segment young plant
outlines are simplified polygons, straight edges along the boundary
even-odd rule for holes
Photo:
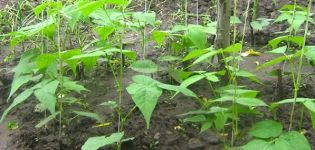
[[[283,132],[283,128],[282,124],[276,121],[272,120],[265,120],[257,123],[253,125],[249,132],[249,133],[253,138],[252,140],[245,145],[241,147],[240,148],[240,149],[245,150],[281,150],[279,149],[293,150],[297,149],[304,150],[311,150],[311,147],[306,138],[300,133],[295,131]]]

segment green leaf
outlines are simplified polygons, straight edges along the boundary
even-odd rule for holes
[[[315,101],[315,99],[307,98],[296,98],[296,102],[299,103],[304,103],[308,101]],[[275,104],[283,104],[290,103],[294,103],[295,99],[284,99],[286,100],[282,100],[274,103]]]
[[[287,56],[282,56],[278,57],[267,62],[263,64],[258,67],[257,66],[257,70],[265,68],[272,66],[274,66],[274,65],[282,62],[288,59]]]
[[[312,124],[312,128],[315,128],[315,112],[309,111]]]
[[[14,79],[11,85],[11,88],[9,96],[7,100],[9,100],[16,91],[23,85],[28,82],[32,80],[32,75],[23,75],[21,76],[14,76]]]
[[[124,135],[124,133],[122,132],[120,133],[114,133],[108,137],[104,136],[92,137],[87,140],[84,144],[81,149],[84,150],[97,150],[102,147],[116,143],[121,141],[121,140]]]
[[[45,125],[52,120],[59,114],[60,114],[59,110],[58,112],[56,112],[53,114],[52,114],[44,119],[45,120],[40,121],[35,127],[36,128],[40,128]]]
[[[51,113],[52,114],[54,114],[55,113],[56,99],[55,93],[57,88],[59,84],[59,81],[57,80],[53,80],[55,81],[52,81],[47,84],[46,84],[39,88],[40,89],[35,90],[34,94],[39,101],[45,106],[46,106]]]
[[[155,12],[148,12],[150,13],[142,12],[136,12],[134,13],[133,14],[133,18],[137,21],[144,22],[145,24],[149,24],[153,26],[155,25],[156,17],[156,16]]]
[[[153,31],[152,33],[152,37],[159,46],[162,46],[164,41],[165,37],[169,35],[169,33],[164,31]]]
[[[262,24],[258,21],[254,21],[250,23],[251,27],[255,30],[256,30],[260,31],[264,29],[263,28]]]
[[[105,27],[96,27],[96,29],[95,29],[98,34],[100,37],[100,39],[105,41],[108,37],[110,35],[115,31],[115,28],[113,27],[107,26],[103,26]]]
[[[184,119],[183,122],[192,122],[197,123],[206,121],[206,117],[203,115],[197,115],[195,116],[189,117]]]
[[[35,7],[33,10],[36,16],[39,16],[46,8],[49,4],[50,3],[46,2],[44,3],[43,3]]]
[[[159,58],[159,61],[165,62],[170,61],[168,62],[172,61],[176,61],[182,59],[180,57],[167,55],[168,56],[163,56]]]
[[[241,52],[240,51],[242,47],[242,44],[241,43],[237,43],[232,45],[231,45],[223,50],[223,52],[233,53],[237,52]]]
[[[270,143],[264,140],[259,139],[255,139],[251,141],[250,142],[243,146],[242,145],[242,150],[276,150],[273,147],[272,143]]]
[[[306,46],[307,51],[306,51],[304,55],[306,56],[308,60],[315,62],[315,46]]]
[[[271,50],[273,51],[268,51],[268,53],[281,54],[285,54],[286,50],[287,50],[287,46],[283,46],[278,48]]]
[[[212,121],[208,120],[204,122],[201,124],[201,126],[200,133],[204,132],[212,127],[213,123]]]
[[[97,114],[95,113],[89,112],[77,111],[73,111],[74,113],[80,116],[82,116],[90,118],[95,120],[100,123],[104,121],[104,119]]]
[[[103,0],[105,3],[119,5],[124,5],[128,4],[128,0]]]
[[[255,74],[242,70],[239,70],[235,72],[235,75],[239,77],[245,77],[257,83],[262,84],[263,84],[256,76]],[[231,71],[233,71],[232,69]]]
[[[259,99],[255,98],[239,97],[241,98],[237,98],[236,101],[236,103],[238,103],[242,105],[249,106],[268,106],[266,103]]]
[[[218,131],[222,131],[223,130],[226,123],[228,119],[228,118],[227,114],[220,112],[222,113],[217,113],[215,114],[216,118],[214,119],[214,123],[216,128]]]
[[[75,59],[73,60],[69,60],[70,58],[81,54],[81,49],[71,49],[73,50],[68,50],[61,52],[61,59],[65,61],[71,69],[75,75],[77,72],[76,73],[77,66],[79,63],[79,61]],[[58,54],[57,52],[56,55]]]
[[[85,88],[83,88],[85,87],[81,85],[74,81],[68,80],[64,80],[63,86],[65,89],[66,90],[70,91],[74,91],[78,93],[81,93],[81,91],[89,91]]]
[[[242,23],[240,19],[236,16],[231,16],[230,19],[230,23],[233,24],[238,24]]]
[[[94,11],[101,7],[102,7],[103,2],[100,0],[98,1],[83,1],[82,3],[82,1],[78,3],[78,7],[75,9],[67,13],[70,13],[68,14],[75,13],[81,12],[84,16],[87,16]]]
[[[57,60],[57,56],[53,54],[42,54],[38,56],[36,62],[38,69],[44,69],[46,68]]]
[[[188,86],[197,82],[206,77],[203,75],[194,75],[184,80],[180,85],[182,87],[188,87]]]
[[[189,53],[189,54],[184,57],[182,61],[187,61],[200,56],[210,51],[207,49],[203,49],[201,50],[194,50],[190,52]]]
[[[214,74],[216,73],[211,72],[213,73],[207,73],[203,74],[206,78],[207,80],[213,82],[217,82],[221,80]]]
[[[276,138],[275,145],[275,149],[278,150],[311,150],[311,147],[309,143],[305,137],[301,134],[300,133],[295,131],[291,131],[291,132],[286,133],[282,135],[277,139]]]
[[[291,42],[296,43],[300,48],[304,43],[304,37],[300,36],[281,36],[269,41],[268,44],[274,49],[276,49],[281,42]]]
[[[158,71],[158,67],[153,61],[149,60],[139,60],[135,62],[129,67],[132,69],[132,70],[143,73],[154,73]]]
[[[0,123],[3,122],[4,119],[12,109],[13,108],[19,104],[23,102],[29,97],[30,97],[33,92],[33,90],[29,89],[28,89],[24,91],[15,98],[12,103],[3,113],[1,117]]]
[[[159,83],[158,86],[159,87],[163,89],[174,91],[178,92],[176,93],[180,92],[187,96],[194,97],[196,98],[197,96],[195,93],[185,87],[180,86],[176,86],[167,84]]]
[[[202,55],[197,59],[193,62],[193,65],[197,64],[206,60],[213,56],[214,56],[222,52],[222,50],[214,50],[212,51],[211,51],[207,53]]]
[[[270,138],[274,138],[279,136],[282,132],[283,128],[282,124],[273,120],[263,120],[265,121],[261,121],[252,126],[249,133],[253,136],[256,137],[265,139]]]
[[[310,110],[311,111],[315,113],[315,103],[312,101],[305,101],[304,104],[304,106]]]
[[[162,91],[157,85],[158,82],[146,76],[140,75],[138,75],[133,77],[133,79],[135,83],[130,84],[127,88],[127,92],[131,95],[133,100],[144,116],[145,120],[146,120],[147,128],[149,128],[151,116],[154,109],[157,103],[158,99],[162,94]]]
[[[192,28],[191,30],[190,28],[187,34],[187,37],[191,40],[196,47],[200,49],[204,49],[206,47],[207,41],[207,37],[206,33],[201,30],[197,28]]]

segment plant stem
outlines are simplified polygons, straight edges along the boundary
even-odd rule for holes
[[[294,102],[291,109],[290,118],[289,131],[291,131],[293,123],[293,118],[295,110],[296,102],[298,95],[301,79],[301,75],[303,63],[303,61],[305,50],[306,40],[308,31],[309,21],[309,16],[311,12],[312,4],[313,0],[309,0],[307,13],[307,17],[306,22],[304,34],[304,42],[301,51],[301,55],[299,59],[298,70],[297,72],[296,83],[294,87]]]
[[[300,111],[300,119],[299,126],[299,130],[302,130],[302,128],[304,117],[305,106],[304,105],[300,106],[302,107]]]
[[[62,50],[61,49],[61,29],[60,24],[61,22],[60,9],[58,6],[57,19],[57,24],[56,22],[57,28],[57,45],[59,61],[59,78],[58,76],[59,84],[59,89],[60,91],[58,95],[58,100],[60,112],[59,119],[59,138],[61,137],[62,127],[62,122],[63,104],[63,93],[62,95],[63,87],[63,63],[61,55]],[[58,4],[60,0],[57,0],[57,2]]]

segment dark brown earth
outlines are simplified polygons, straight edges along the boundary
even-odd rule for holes
[[[6,122],[0,125],[0,150],[75,150],[79,149],[89,136],[108,135],[117,131],[117,116],[106,108],[97,105],[105,101],[117,99],[118,95],[111,73],[103,67],[98,67],[81,82],[91,91],[76,97],[83,97],[92,109],[103,116],[109,122],[113,122],[111,126],[95,128],[95,121],[85,118],[77,118],[71,121],[69,125],[63,125],[61,137],[59,139],[58,124],[54,123],[50,123],[46,128],[37,129],[34,127],[44,116],[44,114],[34,112],[35,101],[31,100],[16,108],[6,120],[8,121],[17,120],[20,126],[19,129],[11,131],[6,128]],[[141,114],[137,109],[130,117],[125,126],[125,138],[134,137],[134,140],[124,143],[122,149],[127,150],[146,150],[150,149],[167,150],[184,150],[188,149],[205,150],[219,150],[223,149],[223,143],[219,134],[213,131],[208,131],[199,135],[198,126],[184,123],[175,116],[184,113],[190,110],[198,109],[198,105],[191,99],[181,95],[179,95],[170,101],[171,94],[164,92],[153,114],[150,130],[146,130],[145,123]],[[260,71],[255,71],[257,60],[261,64],[271,59],[273,57],[264,53],[261,57],[246,57],[240,68],[254,72],[263,81],[264,85],[260,85],[241,79],[240,83],[252,89],[260,91],[259,97],[267,102],[277,101],[276,84],[277,79],[268,76],[267,74],[272,68]],[[183,16],[178,15],[179,6],[174,3],[180,3],[174,0],[153,2],[151,9],[157,12],[158,19],[163,20],[162,29],[168,29],[174,24],[182,21]],[[10,63],[12,64],[1,63],[1,68],[7,68],[1,74],[0,80],[3,85],[0,85],[0,113],[9,106],[5,103],[8,92],[8,88],[12,79],[12,73],[8,73],[15,62]],[[272,115],[265,110],[261,110],[264,114],[261,116],[253,116],[247,115],[241,117],[240,124],[244,136],[238,139],[236,144],[240,145],[249,140],[246,132],[251,125],[258,121],[268,118],[272,118]],[[280,25],[275,25],[264,31],[255,33],[256,37],[256,46],[260,47],[275,36],[274,32],[284,28]],[[271,5],[271,1],[263,1],[258,14],[267,18],[276,16],[277,13],[276,8],[289,1],[281,0],[278,6]],[[299,95],[304,97],[315,98],[315,79],[311,76],[305,79]],[[303,126],[305,131],[305,135],[311,143],[313,149],[315,149],[315,130],[311,128],[311,122],[309,116],[306,115]],[[290,105],[280,107],[277,113],[277,119],[284,123],[286,130],[288,125]],[[205,14],[209,9],[211,16],[215,17],[215,8],[211,8],[209,0],[199,0],[199,14]],[[209,90],[203,81],[190,88],[199,94],[206,96],[210,95]],[[292,98],[292,81],[287,77],[283,81],[285,98]],[[125,89],[123,95],[123,108],[125,112],[131,109],[134,104]],[[131,81],[131,77],[136,73],[127,68],[125,70],[125,77],[123,83],[125,88]],[[156,60],[161,53],[149,48],[148,55],[151,59]],[[196,12],[196,0],[192,0],[189,6],[189,12],[192,13]],[[165,83],[171,82],[159,75],[155,75],[154,78]],[[299,120],[299,110],[297,110],[294,120],[296,130]],[[0,0],[0,8],[10,2],[5,0]],[[306,67],[305,72],[315,72],[313,67]],[[245,5],[244,1],[240,1],[240,10],[244,10]],[[189,22],[196,23],[195,17],[189,17]],[[143,7],[137,6],[133,9],[141,10]],[[134,44],[129,47],[139,47],[139,44]],[[309,43],[314,43],[314,39],[310,38]],[[74,107],[66,107],[71,111]],[[6,54],[2,52],[1,59]],[[249,40],[249,33],[245,38]],[[4,46],[0,49],[8,50]],[[315,30],[311,30],[313,34]]]

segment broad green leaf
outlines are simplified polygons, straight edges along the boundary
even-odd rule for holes
[[[57,56],[53,54],[42,54],[38,56],[36,62],[38,69],[44,69],[46,68],[57,60]]]
[[[208,120],[207,120],[201,124],[201,126],[200,133],[204,132],[212,127],[213,123],[212,121]]]
[[[69,60],[70,58],[81,54],[81,49],[71,49],[73,50],[68,50],[61,52],[61,59],[66,62],[73,72],[75,75],[76,73],[77,66],[79,62],[79,61],[75,59],[73,60]],[[57,56],[57,53],[56,54]]]
[[[310,110],[311,111],[315,113],[315,103],[312,101],[305,101],[304,104],[304,106]]]
[[[263,31],[263,25],[258,21],[254,21],[250,23],[251,27],[255,30],[261,31],[262,29]]]
[[[315,62],[315,46],[306,46],[307,51],[306,51],[304,55],[306,56],[306,58],[314,62]]]
[[[36,67],[36,65],[34,61],[33,60],[37,58],[35,58],[36,53],[31,51],[30,52],[26,52],[22,55],[20,60],[17,66],[13,68],[13,72],[15,73],[14,76],[14,78],[18,78],[22,74],[28,74],[33,73],[33,71]]]
[[[180,57],[167,55],[168,56],[163,56],[159,58],[159,61],[165,62],[170,61],[168,62],[175,61],[182,59]]]
[[[23,75],[21,76],[15,76],[13,81],[11,85],[11,88],[9,96],[7,100],[9,100],[16,91],[23,85],[28,82],[32,80],[32,75]]]
[[[287,56],[282,56],[278,57],[267,62],[257,67],[257,70],[265,68],[272,66],[274,66],[274,65],[282,62],[288,59]]]
[[[223,113],[217,113],[215,114],[216,118],[214,120],[214,124],[216,128],[218,131],[222,131],[223,130],[226,123],[228,119],[228,118],[227,114]]]
[[[69,12],[68,13],[68,14],[81,12],[83,15],[87,16],[92,12],[101,7],[102,7],[103,2],[100,0],[96,1],[82,1],[78,3],[78,7],[75,9]]]
[[[111,53],[118,53],[122,52],[125,56],[131,60],[136,60],[137,55],[135,51],[129,50],[121,50],[116,48],[112,48],[110,49],[106,49],[105,51],[107,55],[111,55]]]
[[[173,27],[171,31],[171,33],[174,33],[187,30],[188,28],[186,26],[182,25],[177,25],[173,26]]]
[[[124,5],[128,4],[128,0],[103,0],[105,3],[119,5]]]
[[[50,37],[54,36],[51,34],[55,31],[51,30],[54,28],[55,24],[53,19],[48,19],[34,25],[27,26],[22,28],[19,30],[15,32],[10,33],[9,35],[12,37],[10,42],[10,46],[11,48],[15,47],[18,43],[20,43],[29,38],[32,37],[37,34],[43,34],[49,37]],[[46,29],[48,30],[45,30]]]
[[[200,49],[204,49],[206,47],[207,41],[207,37],[206,33],[197,28],[193,28],[189,30],[187,34],[187,36],[193,43],[196,47]]]
[[[77,8],[76,5],[67,5],[62,8],[61,12],[63,15],[66,20],[67,18],[67,21],[71,29],[74,30],[75,27],[79,20],[83,18],[84,17],[82,13],[80,12],[75,12],[73,11]]]
[[[71,60],[79,59],[90,58],[95,58],[96,57],[97,58],[101,56],[105,56],[103,55],[107,54],[103,51],[98,51],[100,50],[96,51],[84,54],[76,55],[68,59]]]
[[[3,122],[4,119],[12,109],[13,108],[19,104],[23,102],[29,97],[30,97],[33,92],[33,90],[29,89],[28,89],[24,91],[16,97],[7,109],[6,108],[1,117],[0,123]]]
[[[278,150],[311,150],[311,147],[309,143],[305,137],[301,134],[300,133],[295,131],[292,131],[281,135],[277,140],[276,138],[275,145],[275,149]]]
[[[249,106],[268,106],[266,103],[259,99],[255,98],[239,97],[241,98],[237,98],[236,101],[236,103],[238,103],[242,105]]]
[[[236,95],[240,97],[244,97],[255,98],[257,96],[258,92],[258,91],[253,90],[241,89],[234,89],[236,90],[232,89],[227,89],[229,90],[225,90],[221,93],[225,95],[226,94],[232,96],[235,94]]]
[[[153,61],[149,60],[139,60],[135,62],[129,67],[132,69],[132,70],[143,73],[154,73],[158,71],[158,67]]]
[[[201,50],[194,50],[188,53],[189,54],[185,56],[182,61],[187,61],[200,56],[210,51],[207,49],[203,49]]]
[[[273,147],[275,146],[271,145],[273,144],[269,142],[264,140],[259,139],[255,139],[251,141],[250,142],[243,146],[242,145],[242,150],[276,150]]]
[[[214,56],[222,52],[222,50],[215,50],[211,51],[202,55],[197,59],[193,62],[193,65],[197,64],[206,60],[213,56]]]
[[[130,84],[127,88],[127,92],[131,95],[133,100],[144,116],[145,120],[146,120],[147,128],[149,128],[151,116],[154,109],[157,103],[158,99],[162,94],[162,91],[157,85],[158,82],[148,77],[141,75],[137,75],[139,76],[134,76],[133,79],[135,83]]]
[[[104,121],[104,119],[102,117],[95,113],[89,112],[77,111],[73,111],[74,113],[80,116],[82,116],[90,118],[95,120],[100,123]]]
[[[242,44],[241,43],[238,43],[231,45],[223,50],[223,52],[233,53],[240,52],[241,48],[242,48]]]
[[[59,110],[58,112],[56,112],[53,114],[52,114],[41,121],[34,127],[36,128],[40,128],[45,125],[52,120],[56,118],[55,117],[59,114],[60,114]]]
[[[55,113],[56,101],[57,103],[55,93],[57,88],[59,84],[59,82],[58,80],[54,80],[34,91],[34,94],[39,101],[45,106],[46,106],[51,113],[52,114],[53,114]]]
[[[66,90],[70,91],[74,91],[78,93],[81,93],[81,91],[89,91],[85,88],[83,88],[85,87],[81,85],[74,81],[68,80],[64,80],[63,86],[65,89]]]
[[[188,87],[188,86],[197,82],[206,77],[203,75],[194,75],[184,80],[180,85],[182,87]]]
[[[155,25],[156,17],[156,16],[155,12],[148,12],[150,13],[146,12],[148,13],[144,12],[135,12],[134,14],[133,12],[133,17],[136,21],[136,22],[140,21],[138,22],[144,22],[145,24],[149,24],[153,26]]]
[[[116,143],[121,141],[121,140],[124,135],[124,133],[122,132],[120,133],[114,133],[107,137],[105,136],[92,137],[87,140],[81,148],[83,150],[97,150],[102,147]]]
[[[167,37],[169,33],[164,31],[153,31],[152,33],[152,37],[159,46],[162,46],[165,38],[166,38],[166,35]]]
[[[113,27],[107,26],[103,26],[105,27],[96,27],[96,29],[95,29],[98,34],[99,35],[101,40],[106,40],[110,34],[111,35],[115,30],[115,28]]]
[[[311,111],[309,111],[312,124],[312,128],[315,128],[315,112]]]
[[[214,74],[216,73],[206,73],[204,74],[203,74],[208,81],[214,82],[218,82],[219,80],[219,78]]]
[[[208,110],[198,110],[190,111],[186,113],[179,115],[180,116],[184,116],[199,115],[206,115],[218,113],[220,113],[218,112],[222,113],[226,112],[230,109],[221,107],[213,106],[215,107],[212,107]]]
[[[277,48],[270,51],[267,52],[269,53],[281,54],[285,54],[285,53],[287,49],[287,46],[284,46]]]
[[[197,95],[193,92],[185,87],[172,85],[159,83],[158,86],[159,87],[163,89],[174,91],[178,92],[176,93],[180,92],[185,95],[188,96],[193,97],[197,97]]]
[[[206,117],[203,115],[197,115],[195,116],[189,117],[184,119],[183,122],[192,122],[196,123],[197,122],[198,123],[206,121]]]
[[[263,120],[265,121],[261,121],[253,125],[249,133],[253,136],[255,137],[265,139],[274,137],[272,138],[274,138],[279,136],[282,132],[283,128],[282,124],[273,120]]]
[[[304,43],[304,37],[300,36],[281,36],[269,41],[268,44],[274,49],[276,49],[281,42],[291,42],[295,43],[299,46],[301,47]]]
[[[230,19],[230,23],[233,24],[238,24],[242,23],[240,19],[236,16],[231,16]]]
[[[35,7],[33,10],[36,16],[39,16],[46,8],[49,4],[49,2],[45,2]]]
[[[275,104],[281,104],[294,103],[295,99],[284,99],[286,100],[282,100],[274,103]],[[299,103],[304,103],[308,101],[315,101],[315,99],[307,98],[296,98],[296,102]]]
[[[239,77],[245,77],[251,80],[260,84],[263,84],[256,76],[255,74],[242,70],[239,70],[235,72],[235,75]]]

